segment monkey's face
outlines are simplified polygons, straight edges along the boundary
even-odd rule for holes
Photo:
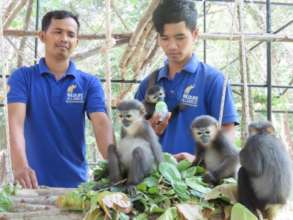
[[[123,111],[119,111],[119,117],[121,121],[123,127],[126,129],[130,127],[136,123],[136,122],[141,120],[143,117],[140,111],[136,109],[131,109],[133,110]]]
[[[197,142],[201,144],[201,145],[205,147],[209,147],[210,146],[212,141],[215,139],[217,132],[217,127],[212,125],[213,126],[203,127],[193,127],[192,130],[193,135],[196,141]]]
[[[146,93],[145,100],[149,103],[156,103],[160,101],[163,101],[165,97],[165,93],[162,87],[161,87],[157,85],[154,85],[156,86],[149,88],[151,89],[148,89]]]

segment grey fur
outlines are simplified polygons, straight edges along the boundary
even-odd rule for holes
[[[117,146],[115,145],[111,145],[108,152],[109,160],[109,173],[111,182],[117,182],[126,176],[128,186],[135,185],[141,182],[145,176],[149,175],[152,169],[162,161],[162,149],[157,136],[152,128],[144,118],[144,111],[142,103],[136,100],[122,101],[117,108],[122,122],[122,127],[121,131],[122,135],[121,139]]]
[[[249,207],[254,213],[256,209],[264,210],[268,204],[285,204],[290,194],[292,187],[292,165],[288,154],[281,140],[277,138],[274,132],[275,130],[269,122],[258,122],[250,124],[249,129],[250,133],[250,137],[248,138],[244,147],[240,153],[240,161],[242,168],[243,177],[240,181],[239,185],[247,185],[247,183],[251,184],[252,192],[255,201],[252,205],[246,197],[245,197],[248,193],[244,187],[239,187],[238,189],[240,196],[240,202]]]
[[[226,135],[222,130],[218,128],[218,124],[217,120],[210,116],[204,115],[205,116],[200,116],[194,119],[191,126],[193,136],[197,144],[197,152],[196,159],[194,163],[197,165],[202,165],[206,168],[208,172],[205,177],[206,181],[210,182],[214,184],[218,184],[222,178],[231,177],[236,177],[239,166],[239,159],[238,152],[234,146],[229,140]]]

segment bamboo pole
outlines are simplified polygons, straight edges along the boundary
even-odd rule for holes
[[[105,74],[106,82],[105,87],[107,102],[107,108],[109,116],[112,117],[112,110],[111,106],[112,96],[111,82],[112,76],[111,70],[110,55],[110,50],[112,46],[112,42],[111,17],[111,0],[106,0],[106,39],[105,58]]]
[[[245,39],[243,35],[241,33],[240,38],[239,44],[240,62],[240,66],[241,82],[243,83],[243,87],[241,89],[242,93],[241,97],[242,101],[242,119],[241,117],[242,127],[243,131],[241,135],[242,137],[242,141],[246,139],[248,135],[248,125],[250,122],[249,100],[249,96],[247,82],[247,71],[246,54]],[[243,4],[243,0],[237,0],[236,5],[237,3],[237,10],[239,26],[239,32],[242,33],[243,31],[243,8],[244,10]]]
[[[151,27],[147,27],[150,23],[152,26],[151,20],[152,14],[155,9],[159,3],[159,0],[153,0],[149,5],[147,9],[140,20],[136,28],[129,41],[129,42],[128,46],[121,59],[120,63],[120,67],[123,69],[126,65],[126,63],[129,63],[128,60],[131,59],[132,52],[134,51],[142,35],[144,34],[146,28],[147,29]]]
[[[9,15],[8,14],[7,20],[6,18],[3,25],[3,29],[5,29],[10,25],[13,20],[17,15],[19,12],[25,5],[27,1],[28,0],[22,0],[20,1],[19,2],[19,3]]]
[[[17,65],[18,67],[22,66],[24,53],[26,41],[27,41],[27,37],[23,37],[21,40],[19,48],[17,55]],[[26,15],[25,17],[24,30],[27,30],[29,27],[30,20],[32,13],[33,0],[29,0],[28,3]]]
[[[212,40],[235,41],[239,41],[241,37],[241,35],[243,36],[245,41],[249,42],[254,41],[261,41],[284,42],[293,42],[293,35],[283,34],[270,34],[264,33],[260,34],[246,33],[238,33],[236,32],[231,35],[231,33],[220,33],[214,32],[216,33],[202,33],[199,35],[199,39],[204,40]],[[37,37],[37,32],[35,31],[29,31],[10,29],[5,29],[4,32],[4,36],[7,37],[21,37],[26,36],[33,37]],[[80,34],[79,36],[79,40],[102,40],[106,38],[106,34]],[[131,37],[135,32],[133,33],[113,33],[112,36],[115,40],[125,40],[129,41]]]
[[[103,49],[103,46],[99,45],[95,47],[86,51],[74,54],[71,58],[76,61],[81,61],[95,55]],[[115,47],[121,45],[128,42],[124,41],[119,41],[113,46]]]
[[[12,183],[13,179],[11,163],[10,150],[9,132],[8,121],[7,104],[6,95],[8,90],[7,85],[6,77],[5,77],[8,73],[7,68],[7,64],[5,56],[4,39],[3,32],[4,28],[3,25],[4,16],[3,18],[4,7],[4,3],[5,2],[1,1],[0,6],[0,59],[2,63],[0,66],[1,68],[0,74],[2,74],[2,77],[0,81],[0,89],[2,85],[2,89],[4,108],[3,107],[4,115],[5,131],[6,143],[7,151],[4,155],[4,158],[7,154],[7,157],[3,160],[5,160],[5,164],[6,180],[10,183]]]
[[[3,21],[8,18],[9,15],[13,9],[17,4],[18,0],[15,0],[11,1],[5,10],[3,18]]]

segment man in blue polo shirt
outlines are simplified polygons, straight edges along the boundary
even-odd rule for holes
[[[93,126],[98,147],[103,156],[107,158],[107,146],[113,142],[112,126],[105,109],[105,99],[103,90],[100,82],[96,77],[78,70],[75,65],[70,59],[72,52],[77,45],[78,41],[79,22],[77,17],[68,11],[50,11],[42,18],[42,30],[39,34],[39,38],[45,44],[45,57],[40,60],[38,64],[30,67],[22,67],[13,72],[9,80],[8,106],[12,164],[15,180],[26,188],[35,188],[41,185],[56,187],[76,187],[81,183],[87,180],[87,170],[85,142],[85,113],[90,119]]]
[[[190,129],[191,123],[194,118],[198,116],[207,114],[219,118],[220,107],[224,78],[223,74],[214,68],[199,61],[192,50],[194,42],[198,36],[198,31],[196,27],[197,13],[195,7],[194,2],[187,0],[170,0],[166,1],[162,1],[153,13],[153,22],[156,30],[159,34],[158,43],[168,58],[165,62],[164,66],[160,68],[155,79],[155,83],[161,85],[164,89],[166,94],[165,101],[172,116],[159,123],[157,114],[152,117],[151,123],[156,132],[159,136],[164,151],[174,154],[178,160],[185,159],[193,160],[195,144]],[[225,99],[223,122],[223,127],[230,131],[234,131],[234,124],[237,123],[237,115],[234,106],[232,94],[230,87],[228,87]],[[148,76],[141,83],[135,96],[138,100],[143,100],[152,76]],[[179,104],[185,107],[178,111],[173,111]]]

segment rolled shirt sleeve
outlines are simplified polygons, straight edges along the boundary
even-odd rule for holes
[[[100,112],[106,112],[105,100],[105,96],[103,88],[101,83],[99,79],[95,77],[92,77],[92,80],[90,81],[89,88],[87,93],[86,102],[86,109],[87,113]]]
[[[8,103],[18,103],[18,102],[27,104],[29,98],[29,94],[28,90],[29,82],[27,75],[25,73],[22,68],[21,69],[17,69],[17,70],[13,72],[8,80],[8,84],[9,88],[7,96]]]

